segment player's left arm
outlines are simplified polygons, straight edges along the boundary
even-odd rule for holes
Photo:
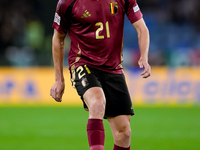
[[[133,22],[133,27],[134,27],[137,33],[138,37],[138,42],[140,50],[140,58],[138,62],[138,64],[140,68],[144,68],[144,70],[141,74],[142,77],[145,78],[149,77],[151,74],[151,68],[149,64],[148,63],[148,59],[149,45],[150,41],[149,36],[149,31],[142,17],[141,19],[137,21],[134,24]]]

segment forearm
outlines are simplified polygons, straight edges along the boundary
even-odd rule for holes
[[[55,34],[53,37],[52,44],[52,52],[54,64],[55,72],[55,79],[56,81],[60,81],[62,82],[64,81],[63,68],[64,52],[64,38],[57,38]]]
[[[148,62],[148,57],[149,45],[150,41],[149,36],[149,32],[147,28],[146,27],[144,28],[140,29],[142,30],[137,31],[138,33],[138,42],[140,50],[141,56],[141,58],[146,59]]]
[[[134,23],[133,22],[133,26],[136,30],[138,37],[138,42],[141,55],[141,58],[144,59],[148,60],[149,42],[150,43],[149,35],[149,31],[143,19],[140,19],[140,20]]]

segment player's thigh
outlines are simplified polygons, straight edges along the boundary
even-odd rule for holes
[[[121,115],[119,116],[113,117],[109,117],[107,118],[109,122],[109,124],[111,128],[112,132],[114,136],[120,132],[127,132],[125,131],[129,132],[131,130],[130,125],[130,123],[131,115]]]
[[[93,68],[89,67],[86,65],[82,65],[71,71],[71,78],[72,84],[75,88],[77,91],[77,92],[81,98],[83,102],[84,106],[85,109],[88,110],[88,107],[93,105],[95,101],[100,102],[97,100],[101,100],[104,104],[105,102],[105,97],[103,91],[101,87],[101,83],[100,83],[98,78],[95,74],[93,70]]]
[[[96,106],[98,106],[96,107],[103,105],[101,106],[105,106],[105,100],[106,102],[105,97],[105,96],[103,91],[101,87],[92,87],[88,89],[83,95],[84,102],[85,102],[89,109],[90,108]]]

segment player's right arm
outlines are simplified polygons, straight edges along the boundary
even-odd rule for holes
[[[64,51],[64,41],[66,34],[63,34],[59,33],[55,28],[54,30],[54,34],[52,40],[52,52],[54,64],[55,72],[55,82],[53,86],[51,87],[50,94],[57,102],[61,102],[62,100],[62,96],[64,92],[65,86],[65,82],[63,73],[63,69]]]

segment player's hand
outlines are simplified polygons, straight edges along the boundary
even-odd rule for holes
[[[52,87],[51,86],[50,93],[51,97],[54,98],[57,102],[61,102],[62,101],[62,97],[64,93],[65,85],[65,83],[60,81],[56,81]]]
[[[151,74],[151,68],[147,61],[147,59],[141,57],[139,61],[138,60],[138,64],[140,68],[144,68],[144,70],[141,74],[142,77],[144,78],[148,78]]]

